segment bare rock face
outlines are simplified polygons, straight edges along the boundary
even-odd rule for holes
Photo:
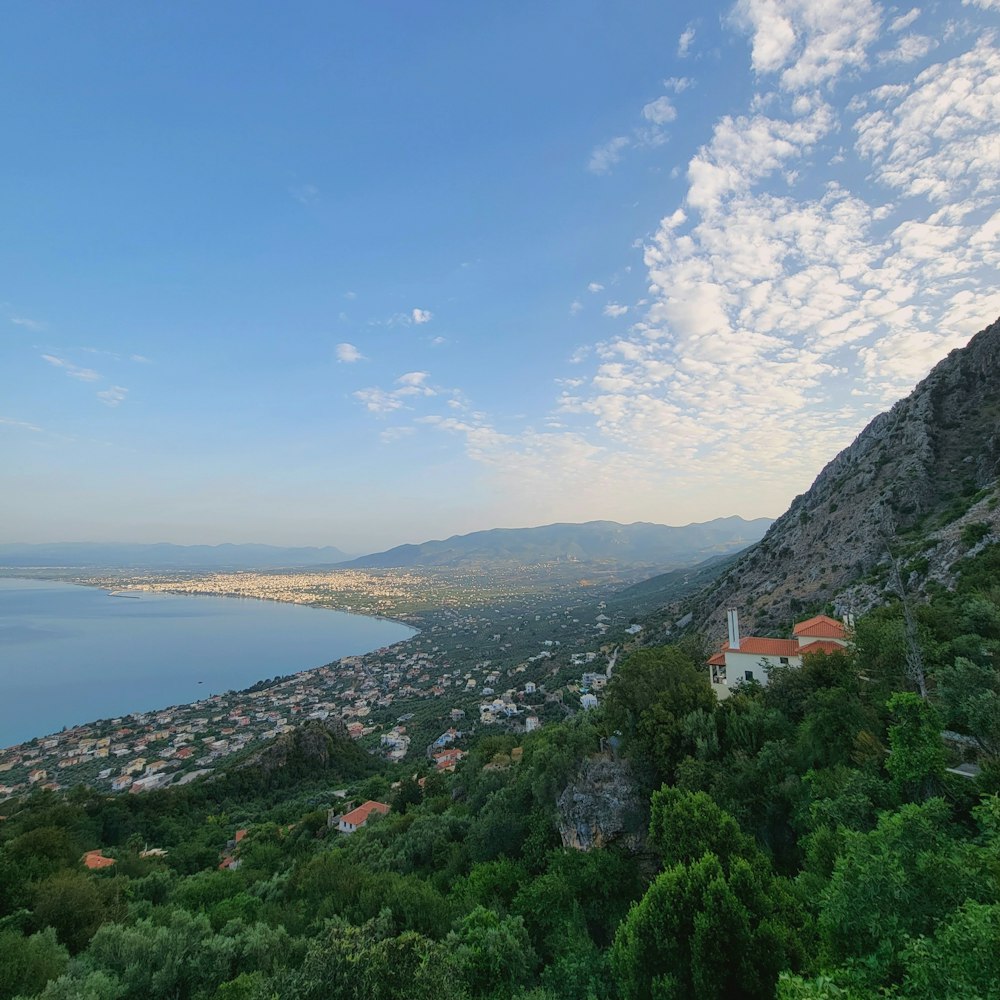
[[[693,610],[696,625],[712,636],[725,633],[725,608],[737,607],[748,631],[774,628],[793,620],[799,605],[831,600],[886,558],[880,527],[888,516],[898,532],[927,521],[985,488],[996,486],[1000,470],[1000,319],[941,361],[908,397],[874,419],[856,439],[823,469],[808,492],[799,496],[758,542],[700,600]]]
[[[602,756],[587,760],[576,777],[559,796],[557,804],[559,830],[564,846],[587,851],[616,842],[635,852],[642,848],[644,841],[644,819],[643,804],[628,761]]]

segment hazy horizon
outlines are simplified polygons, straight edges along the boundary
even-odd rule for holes
[[[467,532],[450,532],[434,538],[409,539],[377,546],[378,548],[352,553],[342,545],[337,545],[337,541],[288,545],[263,540],[249,540],[197,541],[193,542],[158,539],[149,541],[119,538],[85,539],[51,539],[15,541],[0,537],[0,546],[27,545],[157,545],[161,544],[188,547],[216,547],[228,545],[241,546],[265,546],[277,548],[321,548],[331,547],[339,549],[351,557],[387,550],[405,544],[421,544],[433,541],[444,541],[457,535],[498,530],[516,530],[547,527],[557,524],[581,524],[612,520],[605,518],[595,518],[588,522],[550,522],[546,524],[512,525],[496,525],[486,528],[474,528]],[[646,523],[657,524],[667,527],[682,528],[706,523],[719,519],[739,518],[745,521],[768,520],[773,522],[776,518],[765,515],[759,518],[745,518],[737,513],[701,521],[693,521],[672,525],[659,522],[630,522],[624,525]]]
[[[1000,91],[1000,0],[902,7],[872,0],[743,0],[715,3],[557,3],[519,7],[298,4],[295,11],[235,3],[138,7],[118,2],[99,7],[23,5],[8,12],[0,83],[10,96],[0,194],[6,237],[0,249],[0,520],[13,543],[52,539],[214,545],[252,537],[276,546],[332,545],[354,554],[496,527],[601,520],[676,524],[779,515],[833,456],[946,355],[1000,315]]]

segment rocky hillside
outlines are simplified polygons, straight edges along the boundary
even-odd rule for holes
[[[714,636],[725,633],[725,608],[736,607],[748,632],[783,627],[803,611],[832,600],[844,610],[864,611],[884,596],[888,578],[887,536],[910,588],[918,588],[926,578],[947,582],[956,558],[999,537],[1000,527],[996,490],[1000,467],[1000,319],[942,360],[908,397],[874,419],[853,442],[824,468],[813,484],[730,569],[690,605],[695,624]]]

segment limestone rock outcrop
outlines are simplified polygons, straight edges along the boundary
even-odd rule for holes
[[[605,847],[615,842],[635,852],[643,847],[645,818],[643,802],[628,761],[607,756],[599,756],[587,760],[573,780],[560,795],[557,802],[558,823],[563,846],[585,851]]]
[[[979,494],[996,487],[1000,469],[1000,319],[941,361],[909,396],[875,419],[821,471],[809,491],[797,497],[757,544],[753,546],[691,606],[695,625],[714,637],[725,633],[725,609],[737,607],[748,631],[773,628],[791,621],[801,606],[833,600],[886,559],[884,524],[888,521],[896,532],[941,522],[950,510],[958,517],[978,500],[994,511]],[[954,554],[954,546],[941,546],[942,559]],[[940,577],[944,569],[932,564],[929,575]]]

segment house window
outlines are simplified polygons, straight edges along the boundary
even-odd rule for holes
[[[747,681],[751,681],[755,678],[752,670],[745,670],[745,678]]]
[[[780,660],[780,664],[785,666],[789,665],[789,658],[784,656],[779,658]]]

